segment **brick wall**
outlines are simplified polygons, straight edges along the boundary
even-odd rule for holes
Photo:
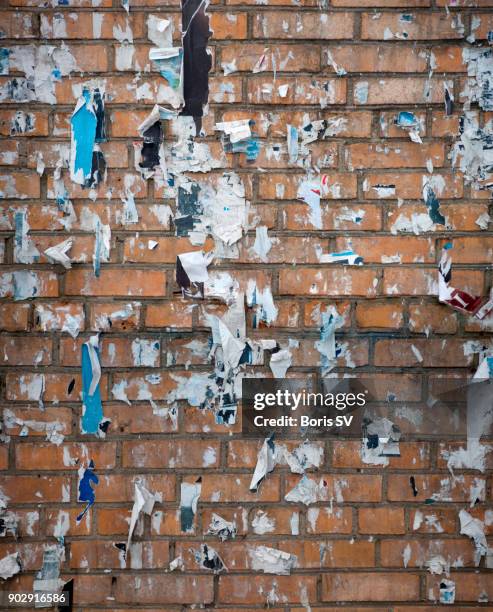
[[[474,543],[460,532],[458,512],[465,508],[492,533],[490,472],[447,470],[447,441],[400,442],[401,454],[385,467],[363,463],[358,440],[322,440],[323,464],[309,476],[324,480],[331,493],[326,501],[307,506],[283,501],[300,477],[279,465],[253,494],[248,487],[262,441],[243,439],[240,425],[217,425],[213,411],[179,402],[177,422],[160,414],[140,391],[149,373],[162,375],[157,384],[147,385],[153,401],[163,409],[178,377],[213,370],[207,358],[210,336],[206,314],[223,314],[227,307],[218,301],[182,298],[175,280],[176,255],[194,249],[187,237],[179,237],[160,206],[176,207],[174,196],[157,181],[143,179],[135,169],[133,142],[140,139],[137,128],[156,103],[161,76],[149,60],[148,15],[172,18],[178,45],[181,19],[179,0],[131,0],[129,17],[117,0],[70,0],[61,7],[35,0],[2,0],[2,47],[66,45],[76,67],[55,82],[53,104],[12,99],[13,81],[26,78],[11,52],[10,71],[0,77],[0,224],[2,253],[0,354],[5,441],[0,447],[1,490],[18,519],[18,540],[9,535],[0,541],[0,558],[18,550],[24,570],[2,586],[9,591],[30,591],[35,573],[43,564],[43,548],[64,534],[66,557],[61,566],[63,579],[74,578],[75,610],[112,609],[188,610],[198,605],[227,612],[270,608],[286,612],[345,609],[425,612],[437,600],[441,577],[427,571],[425,560],[438,554],[451,564],[457,603],[465,609],[484,607],[493,599],[493,575],[474,565]],[[443,243],[453,241],[454,286],[485,297],[490,290],[493,235],[487,228],[490,192],[467,182],[449,157],[458,135],[468,69],[461,55],[464,47],[485,46],[493,26],[492,1],[384,0],[271,1],[214,0],[208,9],[213,34],[209,42],[213,60],[203,138],[221,166],[197,178],[212,181],[225,170],[241,176],[251,208],[252,228],[240,241],[238,259],[217,259],[208,270],[225,270],[246,285],[249,278],[271,289],[279,314],[270,326],[254,326],[254,308],[245,307],[249,339],[275,338],[283,348],[293,338],[291,374],[311,375],[319,370],[321,312],[332,304],[344,319],[336,338],[341,351],[334,372],[388,374],[403,397],[417,392],[414,375],[421,374],[433,385],[441,374],[469,376],[478,364],[478,352],[491,346],[492,316],[480,322],[437,302],[437,267]],[[90,192],[71,182],[66,166],[70,148],[70,120],[81,84],[95,79],[106,86],[107,141],[100,145],[108,167],[106,181]],[[297,199],[297,187],[309,170],[287,160],[286,125],[300,126],[317,119],[327,119],[339,128],[309,145],[312,166],[328,178],[329,189],[322,197],[320,228],[313,225],[308,205]],[[100,331],[103,412],[111,421],[105,439],[81,434],[81,345]],[[142,559],[123,565],[118,543],[126,541],[137,476],[162,499],[132,538],[142,544]],[[256,162],[248,162],[243,154],[225,154],[214,122],[252,118],[262,146]],[[297,556],[297,566],[287,577],[252,571],[248,548],[269,545]],[[441,184],[440,209],[448,222],[413,234],[412,215],[429,215],[422,198],[423,178],[430,174]],[[179,520],[180,484],[202,477],[202,489],[193,533],[182,533]],[[96,278],[92,263],[95,235],[84,222],[93,213],[111,228],[111,254]],[[40,259],[30,265],[15,262],[15,212],[24,211]],[[78,470],[93,460],[99,481],[94,505],[79,524]],[[203,541],[217,550],[229,571],[216,575],[199,567],[190,551]],[[56,200],[57,160],[76,218],[67,230]],[[365,258],[363,267],[319,263],[319,254],[350,248]],[[213,512],[237,524],[237,538],[223,543],[207,533]],[[71,270],[51,263],[42,252],[72,235]],[[135,225],[122,224],[122,188],[130,175],[139,219]],[[265,262],[254,253],[255,224],[267,226],[273,244]],[[412,111],[418,120],[421,145],[393,122],[399,111]],[[130,27],[134,50],[125,69],[118,69],[119,32]],[[140,366],[134,350],[136,340],[153,341],[152,359]],[[35,298],[13,300],[18,282],[35,284]],[[273,528],[260,536],[252,526],[259,512],[266,512]],[[455,99],[453,113],[445,115],[444,82]],[[182,555],[185,570],[168,573],[169,561]],[[264,365],[247,370],[270,377],[267,352]],[[128,402],[116,400],[114,389],[124,383]],[[46,439],[53,422],[64,442]],[[251,71],[264,52],[267,64],[264,72]],[[492,115],[473,104],[482,126]],[[81,332],[74,338],[65,331],[75,320]],[[299,515],[299,535],[293,535],[293,515]],[[284,98],[277,92],[280,85],[290,85]],[[30,270],[29,281],[14,272]],[[234,63],[235,70],[225,75],[223,67]],[[378,186],[394,187],[382,196]],[[479,487],[477,504],[470,496]],[[45,168],[39,175],[40,152]]]

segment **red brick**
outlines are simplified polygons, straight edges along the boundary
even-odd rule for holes
[[[452,18],[444,12],[434,13],[429,12],[411,13],[387,13],[383,12],[378,14],[364,13],[362,17],[362,39],[385,40],[389,39],[424,40],[463,38],[458,28],[454,28]]]
[[[324,13],[305,11],[299,14],[293,13],[286,13],[284,19],[279,19],[279,13],[272,11],[263,11],[255,16],[253,23],[253,38],[263,38],[267,39],[276,38],[317,39],[341,39],[352,38],[354,30],[353,20],[354,16],[350,13]]]
[[[391,573],[359,573],[334,573],[322,575],[322,593],[321,597],[323,601],[370,601],[374,602],[395,601],[412,601],[419,598],[419,576],[413,574]],[[357,583],[358,588],[354,589]]]

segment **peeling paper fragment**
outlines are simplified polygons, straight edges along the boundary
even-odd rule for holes
[[[263,262],[268,262],[268,254],[272,247],[272,241],[268,235],[268,228],[265,226],[256,226],[256,236],[253,248],[254,251]]]
[[[419,132],[419,122],[414,113],[406,111],[401,111],[397,116],[394,121],[397,126],[407,131],[411,140],[412,141],[419,144],[423,144]]]
[[[319,180],[304,180],[298,185],[297,198],[305,202],[310,208],[310,222],[316,229],[322,229],[322,220],[320,204],[321,196],[321,188]]]
[[[0,537],[4,537],[9,536],[17,538],[18,532],[18,516],[13,512],[2,509],[0,511]]]
[[[439,600],[441,604],[454,604],[455,600],[455,582],[451,580],[447,579],[441,579],[439,587]]]
[[[134,483],[134,501],[130,521],[129,532],[126,547],[126,552],[130,551],[130,546],[131,540],[137,521],[142,512],[150,516],[152,513],[154,505],[157,501],[161,501],[161,497],[148,491],[139,478]]]
[[[305,475],[304,474],[298,484],[284,496],[285,501],[298,503],[302,503],[307,506],[318,501],[323,501],[327,499],[327,487],[323,480],[318,483],[312,480]]]
[[[199,550],[191,549],[194,555],[196,563],[203,569],[212,570],[215,574],[227,569],[223,561],[216,550],[206,544],[202,544]]]
[[[230,522],[226,520],[217,514],[213,512],[207,533],[213,535],[218,536],[221,541],[225,541],[229,539],[234,539],[236,536],[237,530],[235,522]]]
[[[71,269],[71,260],[67,253],[71,248],[74,240],[70,238],[52,247],[50,247],[44,251],[45,254],[52,262],[59,263],[66,269]]]
[[[467,64],[468,80],[464,94],[466,98],[465,111],[469,108],[470,104],[477,101],[481,109],[488,111],[493,111],[493,50],[490,48],[471,48],[467,47],[462,49],[463,62]]]
[[[487,314],[493,310],[493,298],[484,298],[480,296],[473,296],[466,292],[455,288],[451,285],[452,273],[451,269],[452,265],[451,257],[449,256],[448,251],[452,246],[449,242],[443,248],[438,270],[438,286],[439,292],[438,297],[440,302],[446,303],[455,309],[467,314],[470,314],[481,320],[485,318]]]
[[[250,307],[255,307],[255,315],[253,321],[253,327],[257,328],[264,324],[269,325],[277,319],[278,313],[278,309],[275,305],[270,287],[266,287],[262,290],[258,289],[255,280],[249,280],[246,295],[247,305]]]
[[[92,505],[95,503],[95,494],[93,486],[99,485],[99,479],[94,470],[94,463],[91,459],[87,468],[81,466],[78,471],[79,480],[78,489],[78,502],[86,502],[86,506],[82,512],[76,518],[77,523],[79,523]]]
[[[209,26],[209,17],[206,12],[207,4],[204,0],[189,0],[182,4],[182,42],[184,55],[183,68],[183,86],[185,106],[182,111],[184,115],[193,117],[199,134],[201,127],[201,119],[204,113],[204,107],[207,103],[209,91],[208,77],[212,66],[212,59],[207,47],[208,40],[211,34]]]
[[[65,585],[64,581],[60,579],[60,565],[64,555],[64,550],[63,546],[53,546],[44,550],[43,557],[43,564],[41,570],[37,573],[36,578],[33,582],[33,591],[38,597],[35,603],[35,608],[50,608],[54,605],[46,599],[46,595],[50,593],[60,593]]]
[[[275,446],[272,435],[271,437],[265,439],[258,454],[256,466],[249,487],[250,491],[257,491],[260,484],[262,482],[269,472],[273,471],[276,464],[275,455]]]
[[[193,252],[184,253],[177,255],[176,268],[176,281],[181,288],[184,296],[192,296],[198,291],[200,296],[203,294],[202,284],[208,280],[209,276],[207,269],[214,257],[214,253],[211,251],[207,253],[200,251],[191,251]]]
[[[154,48],[149,50],[149,58],[157,67],[161,75],[166,80],[167,86],[161,85],[160,90],[161,98],[165,97],[165,102],[177,110],[184,105],[183,86],[183,49],[180,47],[174,47],[170,46],[168,47]]]
[[[27,420],[22,419],[16,416],[15,413],[8,409],[4,409],[3,416],[3,420],[6,428],[11,429],[16,426],[21,427],[20,436],[27,436],[29,433],[29,429],[39,432],[46,432],[46,440],[51,442],[58,446],[63,442],[64,436],[61,432],[64,428],[60,422],[56,421],[47,422],[45,421],[36,421],[31,419]]]
[[[270,360],[269,364],[270,368],[273,373],[275,378],[285,378],[286,373],[291,365],[292,361],[292,356],[291,352],[287,349],[282,349],[272,354]]]
[[[376,418],[372,420],[365,418],[363,422],[363,430],[364,434],[361,453],[363,462],[368,464],[381,465],[388,465],[388,456],[400,456],[399,442],[401,434],[400,430],[387,418]]]
[[[83,434],[88,433],[96,434],[100,437],[104,437],[108,422],[104,418],[99,384],[101,376],[101,368],[99,354],[99,339],[97,334],[90,337],[89,341],[82,345],[82,412],[81,429]]]
[[[432,222],[435,224],[443,225],[445,226],[446,224],[444,216],[440,212],[440,202],[436,196],[434,191],[429,182],[425,182],[423,189],[423,199],[428,209],[428,213]]]
[[[482,472],[486,471],[486,462],[487,454],[492,450],[491,446],[481,444],[481,436],[487,436],[493,422],[493,411],[491,405],[490,391],[488,385],[472,384],[467,388],[467,445],[465,449],[461,446],[446,455],[448,468],[453,475],[455,469],[476,469]],[[481,382],[483,380],[487,380],[493,377],[493,357],[485,356],[473,377],[473,381]],[[472,506],[475,502],[475,496],[472,494]]]
[[[460,533],[469,537],[474,541],[475,549],[475,565],[479,566],[482,557],[488,555],[488,545],[484,529],[484,522],[471,516],[467,511],[462,509],[459,513],[460,525]]]
[[[171,572],[177,570],[184,571],[185,567],[184,566],[184,561],[181,555],[171,561],[169,565],[169,571]]]
[[[71,140],[70,173],[72,181],[85,187],[93,187],[99,184],[104,178],[105,166],[104,159],[100,150],[96,143],[105,140],[104,115],[104,106],[103,97],[98,88],[91,92],[87,89],[83,89],[82,94],[79,98],[71,118]]]
[[[180,516],[181,532],[193,532],[194,526],[194,521],[197,510],[197,506],[201,491],[201,477],[194,483],[181,482],[180,512]]]
[[[251,569],[255,571],[262,571],[267,574],[288,575],[292,572],[290,571],[297,566],[297,556],[280,550],[271,548],[264,546],[256,546],[258,547],[248,549],[250,559]]]
[[[215,129],[222,131],[227,135],[228,135],[231,143],[235,143],[249,138],[251,135],[250,120],[246,119],[247,120],[241,120],[225,122],[219,122],[215,124]]]
[[[4,557],[0,560],[0,578],[6,580],[12,577],[16,574],[22,571],[20,556],[18,552],[10,554]]]
[[[298,158],[299,149],[298,140],[298,130],[294,125],[287,124],[287,147],[289,159],[289,163],[295,163]]]
[[[17,211],[14,216],[15,229],[14,244],[14,262],[19,263],[30,264],[38,262],[40,255],[40,253],[32,240],[28,235],[30,227],[27,221],[27,210],[20,211]]]
[[[320,340],[315,342],[315,349],[321,354],[320,363],[323,376],[335,367],[337,358],[341,351],[337,346],[335,336],[335,331],[343,325],[344,321],[335,307],[331,305],[326,310],[321,313],[322,324],[320,330]]]
[[[466,181],[472,184],[478,190],[492,189],[491,175],[493,167],[493,132],[489,123],[484,128],[479,128],[477,114],[472,112],[467,112],[461,117],[460,128],[460,139],[455,144],[451,154],[452,164],[455,168],[460,161],[459,168],[464,173]]]
[[[320,263],[337,263],[347,265],[363,265],[364,261],[363,257],[360,256],[351,250],[346,250],[348,251],[330,253],[328,254],[319,254],[319,259]]]

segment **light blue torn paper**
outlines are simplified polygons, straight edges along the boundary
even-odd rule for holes
[[[72,181],[83,186],[91,177],[93,152],[96,135],[97,118],[93,108],[92,98],[90,92],[85,89],[79,98],[75,109],[71,119],[71,144],[70,173]]]
[[[99,347],[98,334],[90,337],[89,341],[82,345],[82,424],[81,422],[82,433],[96,434],[103,437],[104,433],[100,426],[103,420],[103,412],[99,384],[101,376],[101,369],[99,355]]]

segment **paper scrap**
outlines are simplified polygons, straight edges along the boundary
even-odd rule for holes
[[[192,549],[196,563],[203,569],[212,570],[215,574],[227,569],[223,561],[216,550],[206,544],[202,544],[199,550]]]
[[[283,349],[276,352],[272,353],[269,364],[270,368],[273,373],[275,378],[285,378],[287,371],[291,365],[292,361],[292,356],[291,352],[287,349]]]
[[[451,285],[452,275],[452,261],[448,252],[452,245],[448,243],[443,247],[441,258],[439,264],[438,286],[439,292],[438,297],[440,302],[446,303],[455,309],[465,313],[470,314],[481,320],[486,317],[487,314],[493,310],[493,298],[484,298],[480,296],[474,296],[464,291],[455,288]]]
[[[16,552],[8,555],[0,559],[0,577],[5,580],[13,576],[21,571],[22,569],[19,552]]]
[[[99,383],[101,376],[101,368],[99,354],[99,339],[97,334],[90,337],[89,341],[82,345],[82,414],[81,427],[82,433],[91,433],[104,437],[108,421],[104,419]]]
[[[79,523],[92,505],[95,503],[95,495],[94,486],[99,485],[99,479],[94,470],[94,462],[91,460],[87,468],[80,466],[78,473],[79,477],[78,492],[78,502],[85,502],[86,506],[84,509],[76,518],[77,523]]]
[[[460,533],[469,537],[474,541],[475,549],[475,553],[474,557],[476,566],[479,566],[482,557],[488,555],[488,545],[485,533],[485,527],[483,522],[479,519],[472,517],[466,510],[462,509],[459,513],[460,525]]]
[[[297,556],[283,551],[265,546],[256,546],[258,547],[248,549],[250,559],[251,569],[255,571],[263,571],[264,573],[282,575],[289,575],[292,569],[297,566]]]
[[[143,514],[151,515],[156,501],[160,501],[160,496],[150,492],[138,478],[134,483],[134,502],[130,519],[129,532],[126,545],[126,551],[128,552],[130,548],[131,539],[135,529],[136,524],[142,512]]]
[[[70,238],[52,247],[50,247],[44,251],[45,255],[52,261],[56,263],[60,263],[66,269],[71,269],[71,262],[70,257],[66,254],[71,249],[74,239]]]
[[[197,506],[201,491],[201,477],[194,483],[181,482],[180,514],[181,532],[192,532],[194,528],[194,521],[197,510]]]
[[[218,536],[221,541],[235,538],[237,532],[236,523],[225,520],[224,518],[213,512],[207,533]]]
[[[64,547],[58,545],[45,549],[43,555],[43,564],[41,569],[37,574],[33,582],[33,592],[38,595],[35,604],[35,608],[50,608],[54,606],[48,599],[46,595],[50,593],[60,593],[66,583],[60,577],[60,565],[64,555]]]

